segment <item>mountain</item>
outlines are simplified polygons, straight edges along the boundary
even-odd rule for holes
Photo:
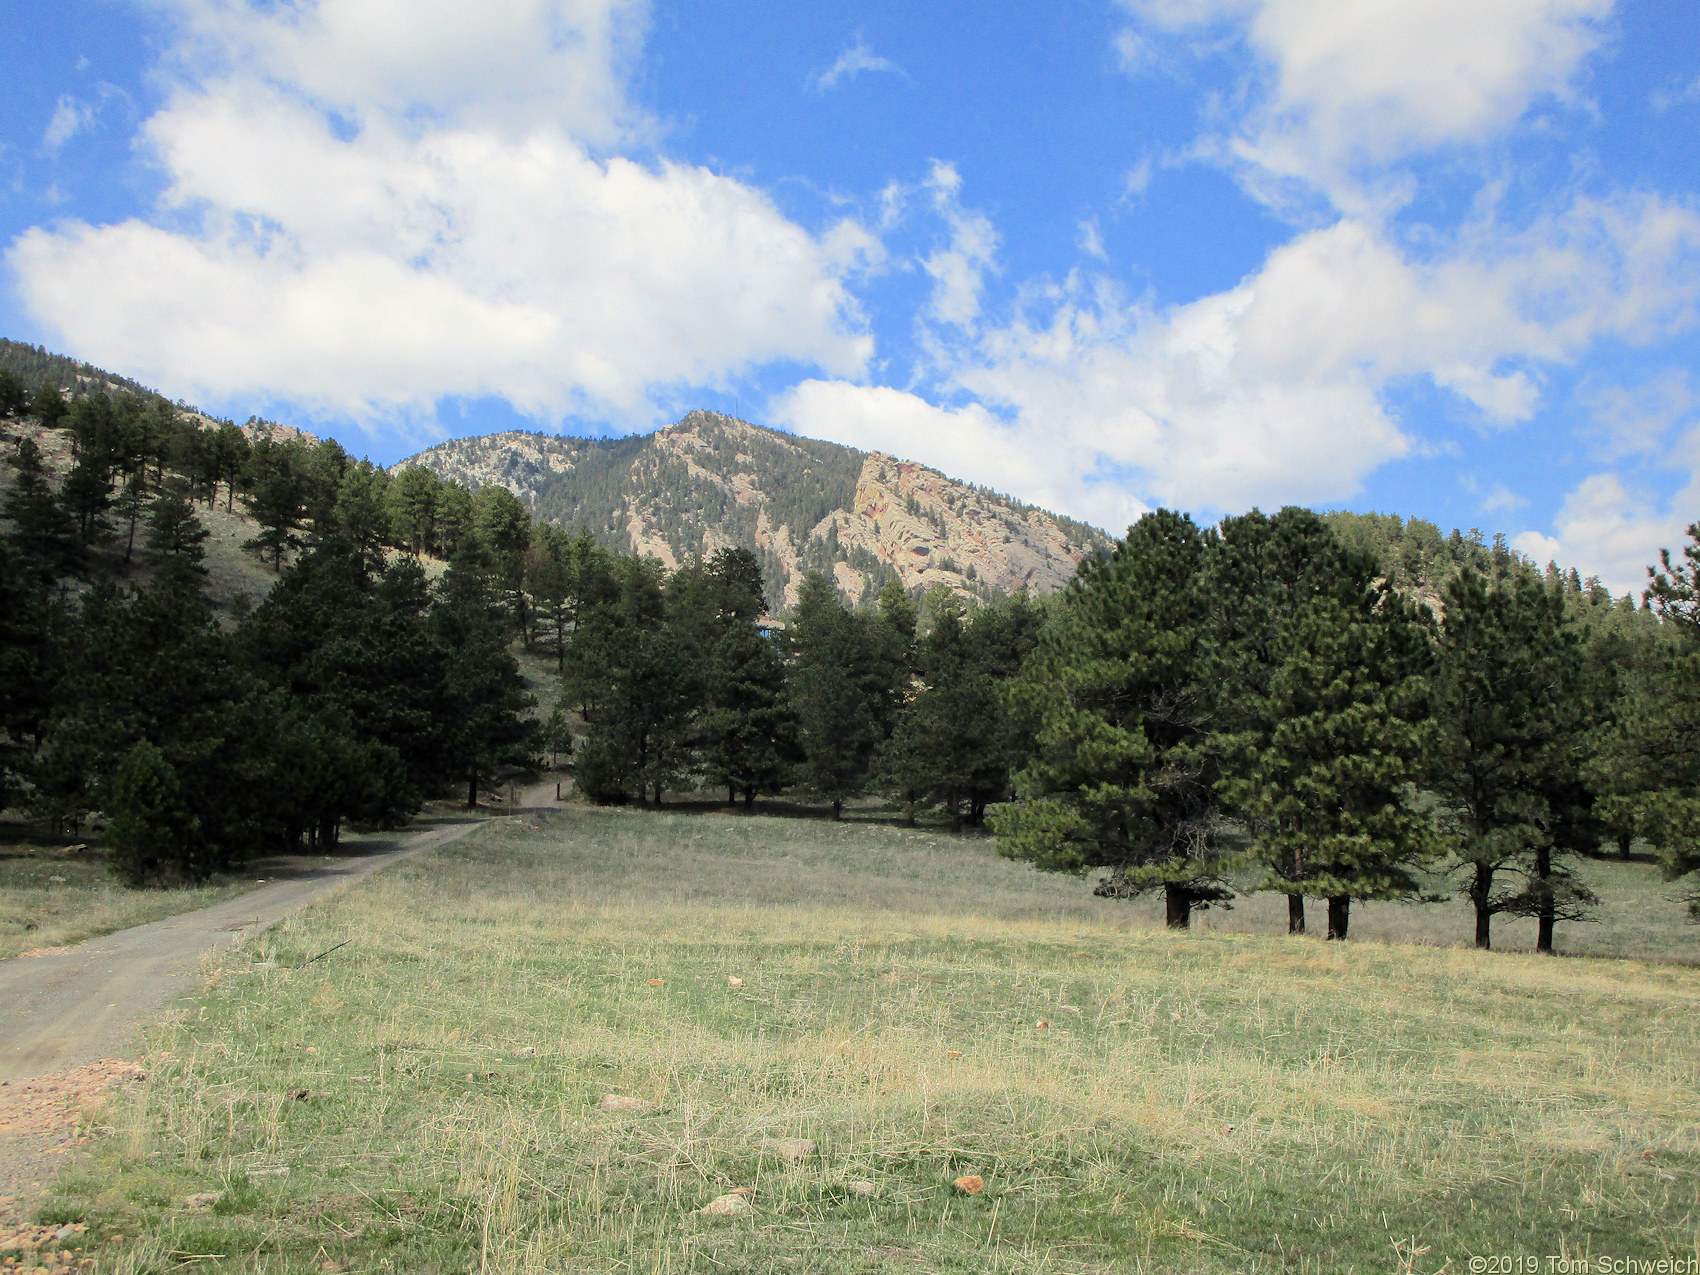
[[[756,551],[769,578],[772,605],[794,603],[802,576],[811,569],[830,571],[845,596],[856,602],[894,578],[909,589],[943,583],[964,595],[1053,591],[1068,582],[1084,555],[1110,547],[1111,539],[1094,527],[955,480],[917,463],[779,432],[715,412],[695,411],[653,434],[616,439],[585,439],[515,431],[445,442],[402,461],[391,472],[416,464],[470,488],[499,483],[527,503],[537,516],[566,527],[584,526],[613,548],[652,554],[671,567],[691,555],[739,545]]]

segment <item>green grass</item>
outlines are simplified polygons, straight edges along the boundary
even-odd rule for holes
[[[223,880],[205,886],[165,889],[130,889],[121,884],[106,867],[104,856],[98,849],[67,852],[62,846],[15,839],[0,839],[0,961],[31,950],[75,944],[89,938],[207,906],[252,888],[251,881]]]
[[[1227,1272],[1464,1271],[1471,1255],[1688,1256],[1700,1241],[1700,970],[1677,964],[1568,960],[1381,942],[1342,944],[1222,930],[1172,936],[1073,879],[1042,876],[936,833],[779,819],[572,809],[543,824],[508,819],[385,872],[229,955],[197,1005],[153,1038],[148,1080],[115,1104],[91,1162],[60,1180],[45,1216],[87,1220],[102,1270],[111,1271]],[[754,1190],[748,1215],[714,1220],[694,1210],[739,1186]],[[817,1153],[794,1165],[761,1145],[769,1138],[812,1139]],[[637,1115],[596,1109],[605,1093],[653,1102]],[[987,1190],[970,1198],[951,1186],[962,1174],[982,1175]],[[348,937],[351,945],[304,970],[289,967]],[[224,1191],[211,1212],[186,1209],[185,1196]]]

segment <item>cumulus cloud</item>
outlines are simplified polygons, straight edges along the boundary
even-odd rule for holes
[[[906,75],[901,67],[889,59],[874,53],[862,36],[858,35],[856,41],[828,68],[809,78],[809,87],[818,92],[830,90],[842,82],[852,80],[862,72],[882,72]]]
[[[1694,509],[1700,497],[1700,482],[1693,482],[1667,506],[1640,492],[1631,491],[1617,474],[1601,473],[1589,477],[1567,496],[1553,524],[1555,536],[1529,531],[1514,538],[1513,546],[1536,560],[1575,564],[1584,575],[1597,575],[1614,593],[1637,592],[1647,585],[1647,568],[1656,562],[1660,546],[1677,550],[1686,539],[1685,526],[1693,518],[1674,511]]]
[[[26,232],[7,254],[32,314],[87,358],[218,399],[259,392],[369,419],[452,395],[500,394],[540,417],[580,410],[645,424],[671,387],[720,383],[768,361],[789,360],[856,377],[872,351],[847,280],[877,243],[851,221],[817,236],[789,221],[761,191],[701,167],[606,153],[605,146],[642,135],[646,123],[623,102],[619,70],[641,9],[621,0],[514,0],[486,5],[338,0],[283,7],[184,0],[182,39],[172,56],[178,86],[142,134],[170,181],[155,216],[102,227],[74,221]]]
[[[1613,0],[1121,0],[1146,28],[1185,35],[1229,22],[1242,33],[1260,63],[1258,98],[1229,143],[1231,152],[1266,178],[1292,178],[1331,192],[1339,204],[1361,212],[1364,195],[1353,174],[1452,143],[1477,143],[1499,135],[1542,97],[1566,96],[1580,61],[1599,44]]]
[[[934,208],[948,230],[948,242],[921,260],[922,268],[935,280],[928,312],[935,321],[959,328],[970,328],[979,316],[985,275],[994,269],[999,236],[988,217],[963,205],[960,200],[961,177],[952,165],[935,161],[926,183]]]
[[[1479,222],[1419,258],[1372,222],[1349,219],[1294,237],[1234,289],[1163,309],[1129,298],[1106,280],[1080,277],[1029,289],[1013,313],[955,326],[934,299],[939,386],[947,401],[973,400],[974,407],[930,408],[923,400],[821,383],[784,400],[780,414],[792,427],[876,445],[875,406],[893,412],[897,451],[1113,527],[1148,502],[1223,513],[1254,504],[1327,503],[1350,498],[1374,469],[1417,451],[1420,444],[1387,406],[1390,390],[1419,379],[1441,386],[1473,406],[1482,429],[1509,428],[1529,419],[1539,404],[1542,367],[1570,360],[1602,337],[1649,340],[1690,322],[1693,297],[1700,294],[1700,219],[1693,212],[1648,196],[1584,202],[1516,232]]]

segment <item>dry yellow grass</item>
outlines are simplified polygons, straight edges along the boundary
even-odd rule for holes
[[[201,1005],[157,1038],[147,1086],[123,1106],[91,1170],[62,1182],[48,1215],[143,1239],[101,1247],[105,1269],[319,1270],[478,1271],[1463,1271],[1474,1254],[1657,1256],[1693,1254],[1700,1217],[1700,971],[1676,965],[1562,960],[1383,944],[1341,945],[1231,932],[1171,936],[1068,878],[1046,878],[935,834],[782,820],[574,810],[539,828],[514,819],[392,870],[283,926],[217,970]],[[714,1219],[697,1210],[733,1190],[748,1190],[749,1210]],[[349,936],[351,947],[304,970],[288,967]],[[225,1192],[210,1216],[182,1203],[208,1189]],[[608,1093],[646,1100],[642,1110],[599,1110]],[[953,1183],[983,1177],[979,1195]]]

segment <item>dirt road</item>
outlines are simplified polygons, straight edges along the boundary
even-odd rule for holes
[[[75,1107],[77,1077],[85,1074],[109,1083],[112,1059],[127,1057],[139,1027],[172,1001],[193,989],[203,953],[235,942],[276,922],[329,890],[359,880],[377,868],[466,834],[483,821],[470,818],[439,824],[376,853],[332,861],[297,878],[268,885],[221,904],[96,938],[60,953],[0,962],[0,1216],[22,1207],[37,1180],[57,1167],[47,1157],[64,1138],[64,1129],[43,1129],[44,1112],[24,1109],[50,1100]]]

